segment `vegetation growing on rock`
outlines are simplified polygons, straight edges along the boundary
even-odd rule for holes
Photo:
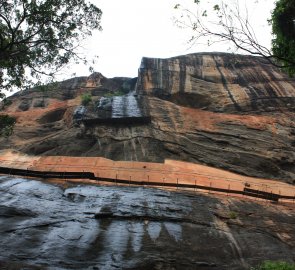
[[[85,94],[82,94],[81,99],[81,103],[83,106],[87,106],[92,100],[92,98],[91,94],[87,93],[83,93]]]
[[[16,122],[16,120],[15,118],[8,115],[0,115],[0,136],[9,137],[11,134],[12,136],[14,126]]]
[[[280,261],[274,261],[276,262],[270,261],[264,261],[260,266],[253,268],[250,269],[253,270],[295,270],[295,264],[291,263],[284,262]]]

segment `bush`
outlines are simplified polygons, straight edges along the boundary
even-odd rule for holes
[[[17,118],[11,117],[8,115],[0,115],[0,136],[9,137],[11,134],[12,136],[14,126]]]
[[[106,97],[110,97],[108,98],[116,96],[121,96],[127,94],[121,89],[118,90],[114,92],[109,92],[104,95]]]
[[[262,263],[262,264],[255,268],[251,268],[251,270],[295,270],[295,264],[291,263],[289,263],[281,261],[266,261]]]
[[[229,214],[229,218],[232,219],[236,219],[238,216],[239,215],[235,212],[231,211]]]
[[[12,104],[12,100],[5,98],[3,101],[4,106],[7,107],[5,106],[10,106]]]
[[[10,99],[4,98],[1,103],[3,103],[0,105],[2,105],[0,109],[0,110],[4,110],[4,109],[12,104],[12,101]]]
[[[88,93],[84,93],[81,97],[82,100],[81,103],[83,106],[87,106],[92,100],[92,96]]]

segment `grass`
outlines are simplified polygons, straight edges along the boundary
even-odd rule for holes
[[[249,269],[252,270],[295,270],[295,265],[294,263],[290,263],[282,261],[265,261],[260,265],[254,268]]]

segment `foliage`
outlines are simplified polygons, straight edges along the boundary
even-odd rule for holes
[[[175,19],[176,24],[182,28],[187,28],[191,29],[193,34],[190,41],[192,47],[206,40],[208,46],[222,42],[229,42],[234,46],[235,50],[240,50],[253,55],[264,57],[272,64],[278,67],[287,69],[291,75],[294,74],[295,68],[295,22],[295,0],[278,0],[269,23],[272,24],[274,38],[272,44],[272,48],[268,48],[260,43],[250,22],[249,15],[247,8],[239,6],[239,1],[229,4],[225,1],[221,0],[217,0],[212,4],[212,8],[208,8],[207,1],[194,1],[195,5],[195,9],[189,9],[183,8],[178,4],[174,7],[179,10],[182,10],[180,18]]]
[[[279,60],[284,64],[286,71],[288,71],[290,75],[295,75],[295,0],[280,0],[276,2],[276,6],[272,13],[270,22],[272,25],[272,30],[274,35],[274,39],[272,41],[272,48],[274,53]]]
[[[257,267],[253,268],[250,269],[253,270],[295,270],[295,264],[287,263],[288,262],[276,261],[277,262],[270,261],[266,261]]]
[[[84,93],[83,95],[82,93],[81,99],[81,103],[83,106],[87,106],[92,100],[92,96],[88,93]]]
[[[39,91],[42,93],[42,103],[41,107],[44,107],[45,105],[45,98],[48,94],[48,92],[53,90],[57,89],[58,85],[59,85],[58,82],[51,82],[53,83],[45,84],[47,85],[42,84],[35,86],[34,90]]]
[[[0,115],[0,136],[9,137],[11,134],[12,136],[14,126],[16,122],[16,120],[15,118],[8,115]]]
[[[34,90],[42,92],[44,94],[49,91],[51,91],[57,89],[57,88],[59,85],[59,83],[57,82],[53,82],[49,84],[44,85],[46,84],[41,84],[36,86],[34,89]]]
[[[12,100],[6,98],[3,100],[4,106],[10,106],[12,104]]]
[[[14,87],[22,88],[31,86],[32,82],[37,80],[39,84],[44,75],[51,78],[71,61],[87,63],[86,57],[79,54],[80,45],[85,37],[90,36],[92,30],[101,30],[100,23],[102,11],[92,4],[85,2],[87,0],[0,0],[0,90],[10,90]]]
[[[1,103],[1,105],[0,110],[4,110],[4,109],[12,104],[12,100],[5,98],[4,98]]]
[[[229,214],[229,218],[232,219],[236,219],[238,216],[239,215],[235,212],[231,211]]]
[[[109,92],[104,95],[106,97],[108,97],[121,96],[126,94],[126,89],[121,88],[121,89],[118,90],[114,92]]]

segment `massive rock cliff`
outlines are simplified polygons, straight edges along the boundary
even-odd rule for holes
[[[160,162],[168,158],[188,161],[222,168],[247,175],[277,179],[293,182],[295,178],[295,115],[294,111],[295,89],[295,80],[288,77],[262,59],[255,57],[215,53],[194,54],[166,59],[155,59],[143,58],[137,79],[125,78],[108,79],[98,73],[85,77],[75,78],[61,83],[45,92],[33,90],[21,92],[9,98],[13,103],[3,109],[3,113],[8,113],[18,118],[14,135],[7,139],[1,138],[0,149],[13,148],[30,154],[49,155],[101,156],[116,160],[131,160]],[[86,92],[91,93],[93,101],[88,107],[88,111],[95,111],[95,106],[103,96],[111,97],[132,90],[136,90],[136,95],[147,108],[150,121],[102,121],[76,124],[72,116],[75,109],[81,102],[81,95]]]
[[[106,78],[98,72],[88,77],[74,78],[40,90],[34,89],[17,93],[1,104],[2,112],[17,118],[14,134],[8,138],[0,138],[0,149],[9,148],[36,155],[100,156],[116,160],[150,161],[159,162],[169,158],[213,166],[247,175],[274,179],[294,183],[295,175],[295,113],[294,108],[295,82],[260,58],[227,54],[205,54],[188,55],[167,59],[143,59],[137,78]],[[270,204],[265,202],[200,193],[198,190],[192,193],[175,192],[156,189],[108,186],[71,186],[61,187],[27,179],[2,176],[0,180],[0,229],[1,233],[0,256],[0,269],[207,269],[248,269],[264,260],[279,260],[294,261],[294,204]],[[86,107],[80,107],[85,93],[92,95],[92,100]],[[13,160],[18,167],[26,168],[25,159]],[[210,168],[206,167],[210,178]]]
[[[294,208],[281,205],[271,205],[258,202],[198,193],[185,194],[147,188],[98,186],[81,186],[64,188],[32,180],[0,176],[0,269],[31,270],[106,269],[110,270],[119,269],[199,270],[248,270],[266,260],[275,260],[294,261],[295,251],[295,243]]]
[[[165,59],[143,58],[141,64],[139,71],[139,78],[137,87],[139,91],[171,101],[177,104],[194,108],[200,108],[217,112],[241,112],[276,111],[280,108],[289,108],[294,109],[295,105],[294,81],[274,67],[269,64],[266,59],[250,56],[236,55],[221,53],[207,53],[205,54],[193,54]]]

